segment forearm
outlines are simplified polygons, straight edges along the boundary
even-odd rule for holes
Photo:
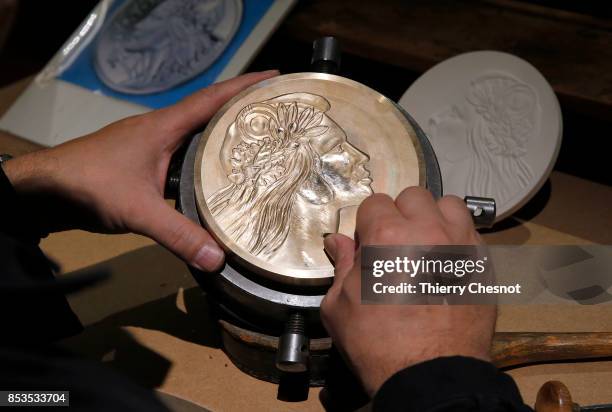
[[[52,150],[46,149],[29,153],[4,162],[2,164],[2,168],[6,177],[18,195],[28,195],[43,191],[48,191],[52,189],[54,177],[57,172],[59,160],[54,156]]]
[[[472,358],[455,356],[435,359],[412,366],[397,373],[385,382],[376,395],[373,402],[373,411],[404,411],[437,412],[454,411],[523,412],[532,411],[523,402],[517,387],[511,377],[497,370],[492,364]]]
[[[9,233],[21,238],[38,239],[54,232],[75,228],[90,229],[91,223],[96,220],[94,208],[84,189],[91,186],[82,183],[88,179],[86,168],[87,161],[77,162],[68,158],[61,162],[64,150],[63,145],[55,148],[39,150],[2,162],[3,196],[1,221],[10,227]],[[2,231],[7,232],[4,227]]]

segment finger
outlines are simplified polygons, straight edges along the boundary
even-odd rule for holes
[[[404,189],[397,197],[395,203],[398,209],[406,219],[417,219],[422,222],[425,221],[442,221],[442,216],[431,193],[425,188],[418,186],[412,186]]]
[[[362,245],[380,244],[393,240],[384,234],[394,227],[393,222],[403,219],[392,198],[385,194],[374,194],[365,199],[358,208],[356,220],[356,232]]]
[[[341,283],[353,266],[354,262],[355,242],[350,238],[341,234],[328,234],[324,240],[324,249],[330,257],[333,262],[335,270],[334,284]]]
[[[174,137],[181,138],[186,134],[200,127],[214,115],[220,107],[237,94],[248,87],[259,82],[278,75],[280,73],[276,70],[269,71],[250,73],[240,76],[212,85],[189,96],[172,106],[150,113],[157,116],[160,123],[166,128],[173,131]]]
[[[220,268],[224,260],[224,253],[214,240],[203,228],[175,210],[162,199],[149,206],[141,219],[143,226],[139,232],[155,240],[194,267],[204,271],[214,271]]]
[[[457,241],[462,241],[462,239],[476,239],[475,232],[474,224],[469,211],[466,206],[464,201],[457,196],[447,195],[437,201],[438,208],[448,224],[446,226],[451,232],[456,242]]]

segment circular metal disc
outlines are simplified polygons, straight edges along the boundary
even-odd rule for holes
[[[95,69],[101,80],[109,87],[120,92],[135,94],[147,94],[167,90],[196,76],[208,68],[226,48],[238,29],[242,16],[242,2],[238,0],[134,0],[126,2],[116,13],[100,35],[95,54]]]
[[[330,284],[333,274],[333,267],[323,250],[323,234],[338,232],[353,236],[357,206],[373,192],[386,193],[394,197],[405,187],[425,184],[423,155],[414,129],[390,100],[362,84],[334,75],[314,73],[300,73],[281,76],[254,85],[231,100],[217,113],[201,136],[196,156],[194,177],[198,211],[208,230],[236,262],[257,274],[282,283],[309,286]]]

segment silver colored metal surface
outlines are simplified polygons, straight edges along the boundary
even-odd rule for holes
[[[242,268],[236,267],[233,262],[227,261],[219,276],[211,276],[191,267],[190,268],[196,279],[207,291],[213,291],[217,294],[224,295],[237,306],[243,306],[249,308],[249,314],[255,318],[266,317],[272,321],[284,325],[288,316],[297,309],[302,315],[306,314],[309,322],[321,322],[318,311],[323,295],[287,293],[256,282],[249,278]],[[201,138],[201,133],[192,138],[182,164],[177,204],[177,208],[186,216],[193,221],[204,226],[203,222],[198,213],[194,187],[194,175],[197,149]]]
[[[237,267],[233,261],[226,261],[225,268],[216,276],[202,273],[196,269],[190,268],[194,276],[205,290],[216,295],[221,295],[238,307],[248,308],[249,319],[267,318],[270,323],[283,326],[288,316],[297,309],[306,318],[307,322],[320,324],[319,307],[324,295],[320,294],[295,293],[280,290],[257,282],[248,277],[243,268]],[[183,214],[196,223],[204,225],[197,209],[194,186],[195,182],[196,154],[202,135],[198,134],[191,139],[181,167],[177,207]],[[428,188],[437,199],[441,196],[441,176],[433,150],[421,128],[402,109],[403,113],[416,130],[418,138],[424,153],[425,165],[427,172],[426,180]]]
[[[464,200],[471,215],[474,223],[477,228],[490,228],[495,221],[496,215],[496,201],[491,198],[469,196],[465,196]]]
[[[391,101],[361,84],[335,75],[312,73],[303,73],[277,77],[249,88],[231,101],[212,119],[204,133],[196,156],[195,187],[199,213],[205,225],[230,256],[251,271],[273,280],[294,285],[315,286],[329,284],[333,276],[333,267],[323,251],[323,234],[337,232],[353,235],[356,207],[374,191],[396,196],[405,186],[425,184],[423,156],[415,130]]]
[[[305,335],[304,321],[300,313],[293,313],[288,319],[285,332],[280,336],[276,360],[276,366],[280,371],[295,373],[308,371],[309,351],[309,338]]]
[[[312,293],[300,288],[291,292],[251,277],[243,267],[237,266],[235,261],[227,260],[222,272],[213,276],[190,267],[191,271],[198,282],[220,305],[221,313],[238,325],[249,325],[250,330],[257,331],[264,330],[267,335],[278,336],[283,329],[288,333],[287,320],[298,311],[302,317],[311,337],[324,335],[312,335],[313,330],[321,329],[319,310],[320,304],[324,296],[320,290]],[[285,343],[279,342],[279,348],[285,347],[291,351],[281,354],[265,351],[261,351],[260,347],[242,343],[235,339],[224,340],[224,348],[239,367],[248,373],[261,379],[277,382],[281,379],[277,367],[284,369],[292,367],[285,361],[293,359],[298,361],[298,365],[307,364],[311,385],[319,386],[323,384],[327,368],[327,357],[317,353],[316,342],[325,339],[314,339],[310,341],[310,350],[315,350],[308,359],[292,356],[299,354],[291,348],[300,348],[295,338]],[[205,225],[197,209],[195,190],[196,153],[203,138],[201,133],[191,139],[183,160],[181,168],[177,203],[177,207],[183,214],[196,223]],[[426,136],[416,122],[403,109],[397,107],[414,129],[423,152],[426,174],[425,179],[427,187],[437,199],[441,196],[441,178],[435,155]],[[301,370],[303,366],[296,366]]]
[[[121,92],[135,94],[145,94],[163,91],[176,86],[196,76],[208,68],[226,48],[238,29],[242,18],[242,0],[133,0],[127,2],[120,8],[100,34],[95,55],[95,67],[98,75],[107,86]]]
[[[226,168],[228,183],[205,200],[217,223],[236,244],[257,256],[270,257],[290,243],[305,247],[304,242],[321,235],[323,226],[333,230],[336,210],[346,206],[357,205],[372,193],[370,173],[365,167],[370,157],[348,142],[346,132],[325,113],[332,107],[326,98],[309,93],[292,93],[275,97],[269,100],[249,104],[242,109],[227,131],[225,152],[231,147],[231,153],[223,153],[224,160],[230,157]],[[303,222],[299,230],[294,230]],[[312,207],[326,205],[331,207]]]

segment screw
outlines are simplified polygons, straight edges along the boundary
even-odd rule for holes
[[[276,361],[276,365],[279,370],[286,372],[303,372],[308,369],[309,349],[309,339],[305,334],[305,319],[301,313],[293,312],[289,317],[285,325],[285,332],[280,336]]]

